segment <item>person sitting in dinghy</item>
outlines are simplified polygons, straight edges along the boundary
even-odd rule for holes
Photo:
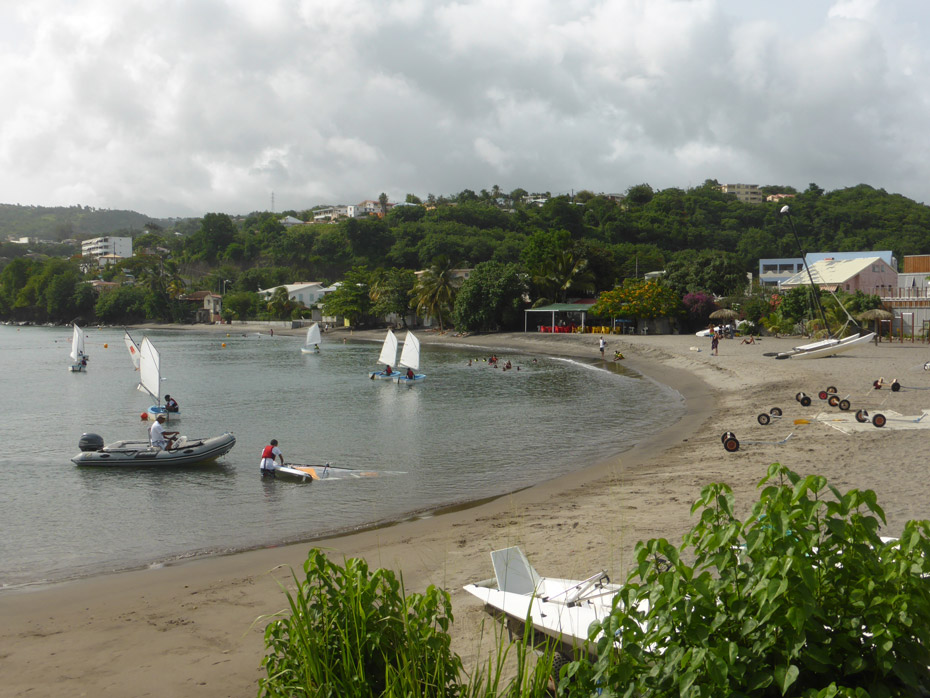
[[[171,396],[166,394],[164,400],[165,398],[165,407],[167,412],[172,412],[176,413],[179,412],[179,407],[177,402]]]
[[[384,374],[389,376],[393,373],[392,369],[390,365],[386,365],[384,370]]]
[[[406,378],[409,380],[413,380],[415,377],[415,375],[412,369],[408,367],[406,374]]]
[[[150,442],[152,447],[158,448],[164,450],[170,450],[174,440],[179,432],[173,431],[171,432],[165,431],[164,425],[166,421],[166,416],[160,413],[150,429]]]

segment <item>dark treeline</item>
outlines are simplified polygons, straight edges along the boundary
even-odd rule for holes
[[[666,281],[679,295],[705,293],[718,297],[744,292],[747,272],[756,272],[759,258],[798,256],[794,241],[778,210],[788,202],[807,251],[892,250],[897,256],[930,253],[930,207],[867,185],[827,192],[813,184],[801,193],[787,186],[765,186],[763,192],[797,194],[781,203],[747,204],[720,192],[714,180],[694,188],[654,190],[646,183],[629,188],[622,200],[587,192],[549,198],[542,206],[531,202],[524,189],[505,194],[497,187],[477,193],[467,190],[449,198],[407,196],[408,206],[394,206],[386,215],[286,227],[280,221],[284,214],[311,221],[315,211],[257,212],[241,218],[218,212],[165,225],[149,221],[141,234],[137,228],[106,233],[133,235],[135,258],[83,275],[76,256],[69,261],[22,256],[22,245],[4,245],[0,286],[0,318],[64,323],[80,317],[85,321],[182,320],[187,312],[177,298],[196,289],[230,294],[224,303],[233,317],[260,317],[267,313],[299,315],[303,310],[278,303],[273,309],[258,305],[256,290],[295,281],[336,282],[351,274],[372,286],[375,297],[393,279],[407,286],[415,282],[399,271],[432,269],[439,275],[455,268],[477,268],[490,285],[506,277],[509,293],[527,293],[532,301],[563,301],[570,297],[593,296],[652,271],[666,270]],[[94,278],[120,283],[119,289],[94,298],[83,289],[81,281]],[[482,324],[492,328],[501,318],[491,318]],[[358,313],[363,322],[371,307]],[[417,293],[406,288],[417,306]]]

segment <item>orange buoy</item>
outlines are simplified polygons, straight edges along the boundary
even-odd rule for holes
[[[226,347],[226,343],[222,343],[222,347],[224,348]]]
[[[108,348],[108,344],[106,343],[103,345],[105,349]]]
[[[147,421],[148,417],[148,415],[146,412],[142,412],[140,416],[142,421]]]

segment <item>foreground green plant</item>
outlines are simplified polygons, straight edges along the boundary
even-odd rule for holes
[[[269,651],[262,663],[268,677],[259,681],[259,696],[331,696],[335,697],[394,696],[457,696],[460,692],[458,680],[462,665],[460,658],[451,651],[449,629],[453,620],[449,594],[431,585],[424,594],[405,594],[400,580],[390,570],[378,569],[371,573],[362,559],[348,559],[344,567],[334,564],[319,549],[312,549],[304,566],[305,580],[294,577],[296,590],[286,591],[291,613],[272,621],[265,630],[265,644]]]
[[[722,483],[706,486],[691,512],[700,511],[700,519],[677,549],[662,538],[637,545],[637,568],[614,602],[613,614],[590,628],[592,642],[597,636],[598,660],[571,664],[561,686],[569,689],[567,676],[575,680],[569,695],[632,696],[912,696],[930,690],[930,547],[928,521],[907,522],[899,541],[883,542],[877,533],[885,518],[872,490],[841,493],[819,476],[803,477],[776,463],[760,483],[761,495],[745,522],[735,517],[732,490]],[[649,600],[648,612],[636,610],[641,600]]]

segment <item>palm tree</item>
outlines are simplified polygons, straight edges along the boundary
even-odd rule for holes
[[[438,257],[429,268],[421,274],[411,292],[411,306],[415,308],[418,315],[435,318],[439,321],[440,332],[444,331],[443,319],[450,314],[454,302],[456,286],[452,276],[451,265],[447,257]]]
[[[587,267],[587,259],[571,249],[565,249],[558,252],[539,267],[533,275],[532,279],[542,296],[536,304],[546,304],[550,302],[565,302],[569,291],[593,292],[595,290],[594,275]]]

